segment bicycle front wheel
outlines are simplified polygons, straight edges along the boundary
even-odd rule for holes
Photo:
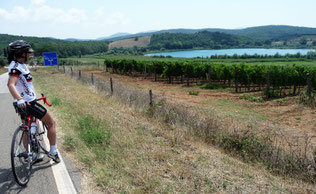
[[[26,186],[30,179],[32,164],[31,166],[31,161],[28,160],[28,153],[25,145],[27,141],[27,132],[23,130],[21,126],[16,129],[16,130],[13,136],[11,146],[11,165],[14,177],[17,183],[22,186]],[[23,136],[24,138],[24,145],[23,142]]]

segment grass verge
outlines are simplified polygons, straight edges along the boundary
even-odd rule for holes
[[[192,120],[184,118],[183,122],[179,122],[179,118],[176,113],[178,109],[165,106],[163,101],[155,103],[151,110],[152,116],[148,117],[149,107],[142,106],[143,115],[133,111],[133,107],[139,107],[137,101],[131,93],[124,93],[123,89],[118,93],[123,95],[129,94],[124,104],[120,103],[120,97],[110,98],[104,93],[89,85],[84,85],[59,73],[43,72],[39,71],[34,74],[35,84],[39,91],[45,93],[48,97],[59,98],[61,102],[50,109],[58,120],[58,130],[63,132],[62,140],[62,147],[68,152],[74,154],[82,166],[92,174],[96,184],[101,188],[101,192],[155,193],[172,193],[183,192],[187,193],[236,192],[277,192],[281,190],[287,192],[293,192],[298,191],[311,192],[316,190],[312,184],[293,179],[285,179],[272,175],[262,168],[254,167],[229,157],[189,134],[195,133],[198,138],[202,128],[194,122],[196,127],[185,125]],[[83,133],[91,134],[88,131],[92,134],[102,134],[102,140],[96,144],[89,140],[84,140]],[[133,102],[130,109],[125,105],[126,101]],[[164,114],[164,121],[174,125],[166,125],[160,121]],[[181,123],[186,126],[180,129],[176,127]],[[198,122],[202,122],[201,118],[193,117]],[[215,120],[214,123],[206,123],[210,126],[216,125]],[[141,104],[146,104],[143,98]],[[254,143],[245,141],[250,145]],[[186,110],[186,107],[178,107]],[[138,96],[143,95],[138,92]]]

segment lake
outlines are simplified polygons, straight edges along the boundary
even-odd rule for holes
[[[299,53],[303,55],[307,54],[308,52],[313,51],[315,52],[316,50],[310,49],[268,49],[248,48],[244,48],[242,49],[229,49],[209,50],[196,50],[184,51],[168,52],[154,53],[144,55],[146,56],[168,56],[186,58],[204,57],[209,57],[215,55],[225,55],[233,56],[234,54],[241,55],[245,54],[250,55],[258,54],[259,55],[276,55],[274,54],[278,53],[281,55],[291,54],[295,54]]]

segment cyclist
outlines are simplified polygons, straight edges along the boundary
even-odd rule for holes
[[[30,44],[25,41],[21,40],[17,40],[9,44],[8,60],[10,64],[8,70],[9,74],[8,83],[7,85],[11,94],[17,103],[18,108],[26,108],[27,114],[31,114],[45,123],[48,127],[48,131],[47,135],[49,140],[50,146],[50,150],[48,156],[53,159],[57,163],[61,162],[60,161],[57,151],[56,144],[56,124],[53,118],[42,105],[36,102],[36,96],[32,82],[32,77],[30,72],[28,68],[25,63],[27,62],[31,54],[34,52]],[[44,155],[43,155],[38,158],[42,159]]]

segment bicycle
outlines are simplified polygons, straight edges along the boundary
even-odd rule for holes
[[[14,177],[17,183],[21,186],[26,186],[30,179],[32,172],[32,168],[33,164],[37,162],[39,154],[42,149],[47,156],[49,152],[42,146],[41,142],[43,139],[42,135],[46,133],[47,129],[47,125],[43,122],[42,125],[43,131],[39,132],[39,120],[33,116],[26,114],[26,108],[21,109],[17,107],[17,103],[14,101],[13,105],[16,111],[19,115],[20,113],[21,119],[25,121],[16,129],[12,138],[11,149],[11,165]],[[43,100],[45,105],[52,106],[47,101],[43,93],[42,97],[35,100],[38,101]]]

